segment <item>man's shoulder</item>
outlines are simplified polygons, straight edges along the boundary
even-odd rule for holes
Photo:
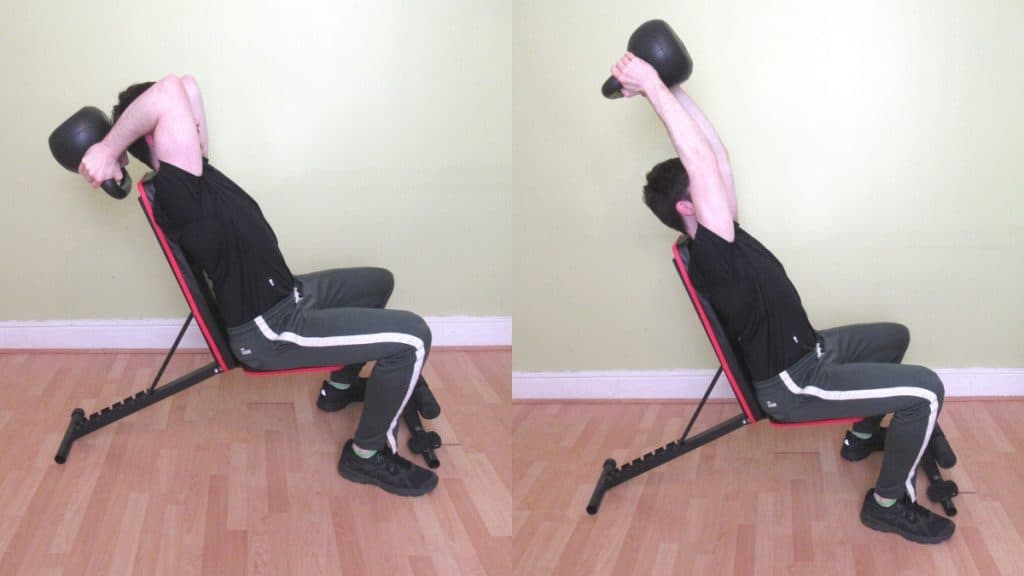
[[[696,249],[707,250],[729,250],[735,243],[740,234],[747,234],[740,228],[739,224],[733,221],[735,236],[733,241],[729,241],[723,238],[718,234],[701,224],[698,224],[694,237],[691,241],[691,245]]]

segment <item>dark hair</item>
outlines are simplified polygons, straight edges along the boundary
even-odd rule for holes
[[[142,82],[130,86],[120,93],[118,97],[118,103],[113,107],[112,114],[114,124],[129,106],[133,102],[143,93],[155,84],[155,82]],[[143,136],[133,142],[128,148],[128,152],[137,159],[151,168],[153,168],[150,156],[150,149]]]
[[[679,158],[671,158],[655,165],[646,176],[647,182],[643,189],[644,202],[658,218],[661,222],[673,229],[685,233],[685,227],[683,219],[676,209],[676,204],[682,200],[690,201],[688,173]]]

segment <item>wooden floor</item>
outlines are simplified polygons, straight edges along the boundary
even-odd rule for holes
[[[750,574],[837,576],[846,575],[1024,575],[1024,401],[948,401],[940,419],[960,462],[947,476],[959,484],[957,531],[949,542],[927,547],[862,527],[858,510],[880,467],[879,453],[855,464],[838,457],[844,427],[777,428],[764,423],[747,426],[607,492],[597,517],[584,512],[604,460],[610,456],[621,463],[679,437],[695,405],[686,403],[513,403],[514,494],[516,527],[513,542],[515,574],[715,575]],[[695,431],[740,412],[734,403],[708,405],[695,427]],[[921,475],[917,488],[924,494],[928,481]]]
[[[182,576],[190,574],[351,575],[507,574],[511,563],[513,465],[507,451],[510,435],[511,350],[457,351],[435,350],[424,372],[443,407],[442,417],[427,424],[443,436],[439,488],[424,498],[402,498],[343,480],[335,470],[342,443],[353,435],[361,405],[333,414],[320,413],[314,406],[322,374],[250,377],[235,371],[216,377],[77,441],[65,465],[52,461],[73,407],[91,412],[148,387],[162,356],[142,353],[0,353],[0,575],[127,574]],[[191,354],[173,362],[168,372],[179,374],[208,362],[207,356]]]
[[[400,498],[340,479],[335,468],[342,443],[354,433],[359,406],[328,415],[314,408],[320,374],[248,377],[236,371],[214,378],[77,441],[66,464],[56,465],[52,458],[74,406],[90,412],[147,387],[162,357],[145,353],[0,353],[0,576],[78,574],[458,575],[745,574],[798,575],[891,574],[1024,575],[1024,401],[948,400],[941,421],[961,461],[948,475],[960,484],[956,533],[948,543],[926,547],[865,529],[857,518],[863,496],[877,475],[881,456],[850,464],[837,456],[843,427],[774,428],[766,424],[750,425],[608,492],[597,517],[584,513],[602,462],[610,456],[621,463],[678,437],[694,407],[691,403],[511,403],[511,350],[433,351],[425,373],[445,410],[440,418],[427,424],[443,436],[439,487],[427,498]],[[732,403],[714,403],[699,418],[695,431],[739,412]],[[181,374],[207,362],[205,355],[185,354],[170,365],[169,374]]]

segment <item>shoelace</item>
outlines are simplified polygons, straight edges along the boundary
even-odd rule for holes
[[[923,516],[922,512],[926,512],[928,511],[910,500],[905,494],[900,503],[903,508],[903,516],[912,523],[916,523],[919,517]]]
[[[402,471],[410,470],[412,463],[399,455],[393,452],[389,448],[381,453],[386,465],[386,468],[390,474],[397,475]]]

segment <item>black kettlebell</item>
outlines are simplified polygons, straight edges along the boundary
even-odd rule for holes
[[[670,87],[684,82],[692,74],[693,62],[684,45],[668,24],[662,20],[651,20],[644,23],[633,32],[627,43],[627,50],[650,64],[658,73],[665,85]],[[611,75],[602,86],[602,94],[607,98],[620,98],[622,86],[617,79]]]
[[[49,137],[50,151],[59,164],[71,172],[77,173],[81,161],[89,147],[101,141],[112,128],[112,123],[105,113],[98,108],[87,106],[79,110],[55,129]],[[101,184],[102,189],[115,199],[123,199],[130,193],[132,181],[127,171],[122,169],[122,179],[119,185],[113,178]]]

